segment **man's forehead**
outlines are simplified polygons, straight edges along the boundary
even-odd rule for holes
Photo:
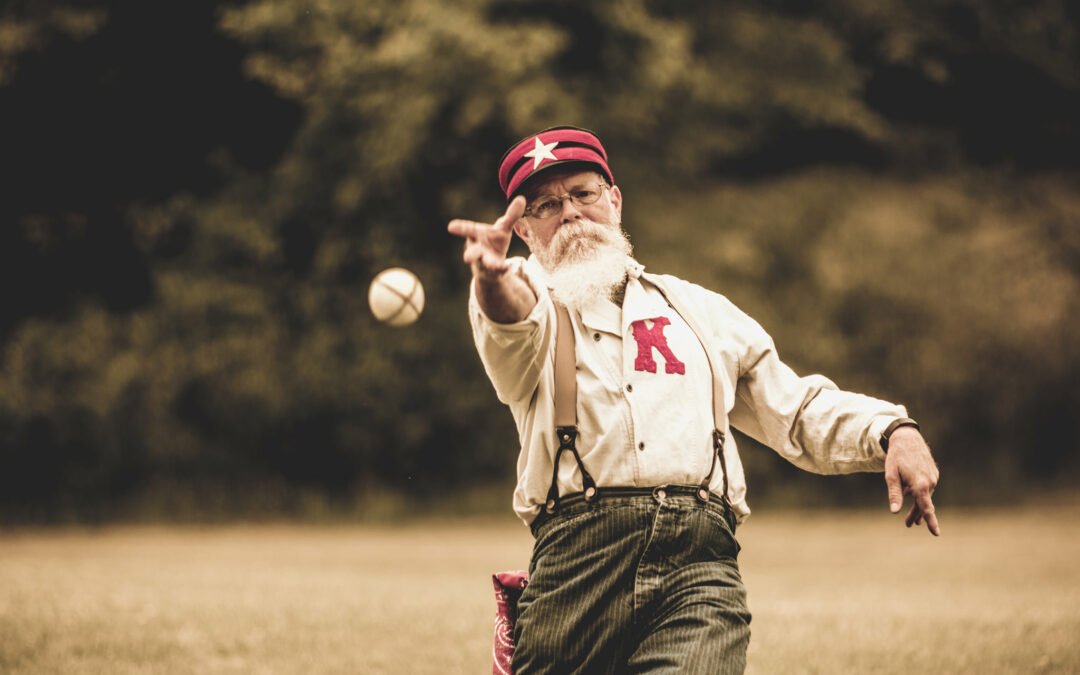
[[[543,182],[538,182],[534,185],[527,186],[523,191],[526,197],[533,197],[544,194],[551,194],[562,191],[563,189],[583,184],[596,182],[604,180],[597,171],[588,169],[573,169],[560,171],[552,169]]]

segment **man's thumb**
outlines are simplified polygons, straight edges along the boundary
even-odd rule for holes
[[[886,473],[885,479],[887,485],[890,510],[893,514],[900,511],[903,501],[903,494],[898,470],[894,470]]]

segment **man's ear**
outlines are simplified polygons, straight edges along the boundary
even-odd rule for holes
[[[621,221],[622,212],[621,214],[622,200],[621,193],[618,186],[613,185],[609,190],[613,206]]]
[[[527,244],[529,243],[529,239],[530,233],[524,217],[521,218],[514,224],[513,229],[522,240]]]

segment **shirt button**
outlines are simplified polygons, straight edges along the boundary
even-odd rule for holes
[[[638,447],[639,450],[642,451],[645,449],[645,443],[643,442],[639,442]]]
[[[597,332],[598,333],[594,333],[593,337],[594,341],[600,341],[601,337],[601,335]]]
[[[626,387],[626,391],[628,392],[632,392],[633,390],[632,384],[627,384]]]

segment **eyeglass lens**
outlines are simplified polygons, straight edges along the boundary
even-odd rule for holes
[[[545,218],[552,216],[561,209],[563,200],[568,199],[576,206],[586,206],[595,203],[600,197],[602,190],[600,185],[584,186],[574,188],[567,194],[562,196],[548,195],[541,197],[528,207],[534,217]]]

